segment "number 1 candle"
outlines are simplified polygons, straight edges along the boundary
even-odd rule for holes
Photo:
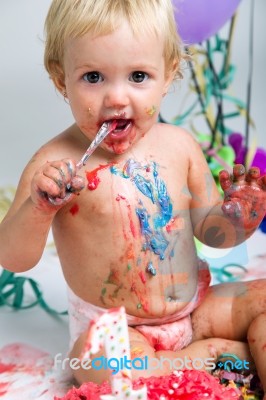
[[[125,399],[136,400],[147,400],[147,388],[145,386],[136,390],[133,390],[131,370],[123,360],[130,360],[130,350],[128,328],[125,310],[124,307],[109,309],[96,320],[91,323],[85,348],[82,356],[82,360],[88,360],[92,354],[95,354],[104,348],[107,360],[108,361],[114,361],[122,368],[110,375],[110,382],[112,390],[112,394],[104,395],[99,396],[103,400],[121,400]]]

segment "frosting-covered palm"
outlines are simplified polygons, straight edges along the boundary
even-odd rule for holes
[[[220,172],[219,177],[220,183],[225,195],[224,202],[222,208],[223,212],[232,220],[236,227],[243,228],[246,230],[253,230],[257,228],[265,215],[266,207],[266,175],[260,176],[260,169],[256,167],[251,167],[246,174],[245,167],[241,164],[236,164],[233,169],[233,174],[231,175],[226,171],[224,170]]]

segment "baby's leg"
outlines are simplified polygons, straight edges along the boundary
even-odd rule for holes
[[[208,358],[216,359],[220,354],[227,352],[231,352],[237,355],[239,358],[251,361],[247,343],[238,342],[222,339],[207,339],[194,342],[184,349],[177,352],[171,351],[155,351],[142,334],[133,328],[129,328],[131,355],[131,360],[138,358],[144,359],[146,355],[150,369],[137,370],[139,369],[132,369],[132,378],[136,379],[140,377],[158,376],[167,375],[171,373],[173,369],[181,369],[182,365],[181,361],[186,362],[189,369],[193,369],[193,360],[196,359],[195,363],[197,369],[204,369],[204,367],[200,368],[198,364],[199,359],[204,360]],[[73,375],[79,384],[87,381],[91,381],[100,384],[109,377],[110,371],[105,370],[81,369],[73,370]],[[70,355],[70,359],[79,357],[84,347],[87,336],[85,331],[76,342]],[[105,354],[103,353],[95,355],[96,358]]]
[[[110,372],[104,369],[97,370],[93,368],[87,369],[89,368],[82,368],[82,364],[80,364],[80,368],[72,370],[73,376],[78,383],[79,384],[90,381],[99,384],[108,379]],[[84,331],[79,337],[76,341],[69,355],[70,360],[79,359],[84,350],[85,346],[88,336],[88,331]],[[105,351],[100,351],[100,352],[91,357],[91,359],[98,357],[105,356]]]
[[[261,381],[263,385],[265,395],[264,396],[264,400],[266,400],[266,312],[257,316],[252,322],[249,327],[248,334],[248,340],[250,351],[253,357],[256,361],[256,365]]]
[[[266,393],[266,339],[265,335],[266,329],[266,280],[256,280],[248,282],[227,283],[210,287],[208,293],[203,302],[192,314],[193,336],[194,341],[207,338],[216,337],[232,340],[241,341],[248,341],[251,352],[255,362],[258,373],[263,385],[264,390]]]

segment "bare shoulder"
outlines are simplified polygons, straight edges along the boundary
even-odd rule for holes
[[[75,125],[72,125],[64,131],[60,133],[43,145],[35,153],[31,159],[27,166],[28,167],[33,164],[35,164],[35,169],[37,165],[42,165],[44,162],[58,160],[65,158],[71,158],[73,154],[72,153],[74,149],[75,149],[79,142],[79,137],[77,129]]]
[[[192,134],[187,130],[179,126],[174,125],[169,123],[158,123],[157,126],[158,134],[163,135],[167,134],[167,136],[173,140],[181,142],[184,144],[186,143],[190,144],[191,142],[195,142],[195,139],[194,139]]]
[[[158,137],[159,142],[171,148],[174,152],[178,152],[178,153],[182,152],[182,155],[187,157],[187,159],[193,159],[197,154],[202,157],[202,151],[199,144],[190,132],[183,128],[175,125],[162,123],[158,123],[156,126],[156,130]]]

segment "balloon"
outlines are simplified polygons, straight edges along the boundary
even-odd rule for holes
[[[213,35],[231,18],[238,6],[241,0],[173,0],[173,4],[175,9],[175,18],[179,33],[185,45],[190,45],[204,41]]]
[[[237,164],[244,164],[245,162],[245,158],[247,151],[247,150],[244,143],[244,137],[239,133],[231,133],[229,137],[229,143],[232,147],[235,153],[235,158],[234,163]],[[266,151],[262,148],[257,148],[253,159],[249,167],[254,166],[260,168],[261,175],[262,175],[266,174]]]

